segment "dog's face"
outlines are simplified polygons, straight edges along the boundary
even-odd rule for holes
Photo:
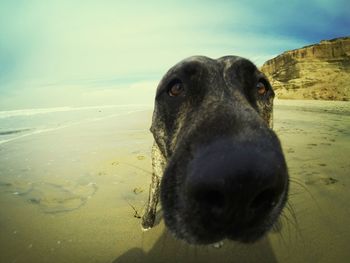
[[[191,57],[179,63],[169,70],[158,86],[151,130],[158,147],[168,162],[161,183],[161,202],[166,225],[177,237],[190,243],[209,244],[226,238],[243,242],[252,242],[263,236],[276,221],[287,199],[288,187],[288,175],[285,161],[278,138],[270,128],[272,124],[272,109],[274,93],[267,79],[250,61],[240,57],[230,56],[215,60],[205,57]]]

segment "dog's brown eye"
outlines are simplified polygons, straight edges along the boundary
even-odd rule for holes
[[[174,83],[170,88],[168,92],[169,95],[173,97],[176,96],[180,95],[182,93],[184,89],[182,83],[176,82],[178,83]]]
[[[266,94],[267,90],[267,89],[266,85],[262,82],[258,82],[257,87],[256,85],[258,94],[262,95]]]

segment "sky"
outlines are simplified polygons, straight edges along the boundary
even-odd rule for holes
[[[321,40],[350,35],[350,4],[348,0],[273,1],[273,0],[222,1],[218,0],[136,1],[132,0],[68,1],[0,0],[0,110],[6,110],[70,106],[86,106],[120,104],[152,104],[158,82],[169,68],[184,58],[194,55],[203,55],[216,58],[226,55],[238,55],[248,58],[260,66],[267,60],[285,51],[316,43]]]

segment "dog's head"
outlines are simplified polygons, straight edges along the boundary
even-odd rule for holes
[[[191,243],[208,244],[227,238],[243,242],[252,242],[263,236],[276,221],[286,202],[288,190],[288,175],[285,161],[278,138],[271,129],[274,92],[268,80],[256,67],[252,62],[241,57],[229,56],[215,60],[197,55],[182,61],[168,71],[158,86],[151,130],[158,147],[168,162],[161,183],[161,202],[166,225],[177,237]]]

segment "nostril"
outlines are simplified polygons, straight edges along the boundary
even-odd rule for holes
[[[275,206],[278,195],[275,190],[270,188],[271,189],[268,189],[264,190],[255,196],[255,197],[250,204],[250,209],[255,210],[269,210],[274,206]]]

